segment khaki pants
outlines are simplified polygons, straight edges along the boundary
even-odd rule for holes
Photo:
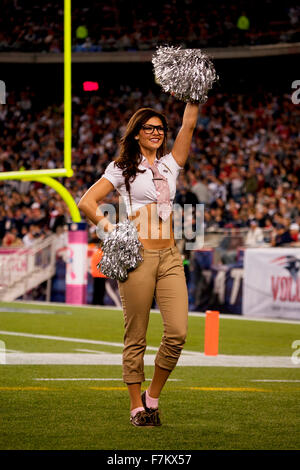
[[[124,313],[125,327],[123,358],[123,379],[125,383],[140,383],[145,380],[144,371],[144,354],[146,347],[146,335],[150,310],[154,295],[160,309],[162,317],[164,330],[163,337],[154,363],[164,369],[173,370],[177,363],[186,339],[188,314],[188,298],[186,280],[181,256],[176,246],[160,250],[140,249],[144,260],[135,270],[130,272],[126,281],[118,283]]]

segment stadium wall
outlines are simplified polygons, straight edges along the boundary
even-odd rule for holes
[[[228,47],[226,48],[203,48],[213,59],[227,59],[252,58],[296,54],[300,54],[300,43],[281,43],[274,45],[275,44],[256,46]],[[95,63],[99,62],[112,63],[136,63],[151,62],[152,55],[154,51],[132,51],[128,52],[119,51],[115,52],[77,52],[72,54],[72,62],[90,62]],[[0,55],[0,62],[5,63],[64,63],[64,53],[42,53],[2,52]]]

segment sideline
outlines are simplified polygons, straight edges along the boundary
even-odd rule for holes
[[[122,312],[121,308],[117,306],[111,306],[107,305],[101,306],[96,306],[88,304],[79,305],[75,305],[67,303],[61,302],[50,302],[32,301],[28,302],[23,300],[17,300],[13,302],[9,302],[10,305],[23,305],[52,306],[77,308],[80,309],[93,309],[100,310],[98,309],[113,310]],[[280,323],[295,324],[300,326],[300,321],[297,320],[287,319],[252,317],[248,317],[241,315],[228,314],[224,314],[220,313],[220,318],[225,319],[241,320],[250,321],[263,322]],[[189,316],[194,317],[205,317],[205,312],[195,312],[189,311]],[[160,313],[160,311],[156,309],[151,309],[151,313]]]
[[[122,354],[108,354],[52,353],[8,353],[6,356],[6,364],[3,366],[16,365],[109,365],[122,366]],[[196,355],[182,355],[177,363],[177,367],[183,366],[184,367],[190,366],[195,367],[220,367],[279,368],[290,368],[299,369],[299,365],[293,364],[291,357],[277,356],[229,356],[231,355],[205,356],[203,352]],[[155,354],[145,354],[143,363],[147,366],[154,366]]]

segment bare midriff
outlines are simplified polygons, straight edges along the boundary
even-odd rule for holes
[[[163,249],[171,247],[175,245],[172,223],[172,212],[167,220],[163,221],[157,214],[157,203],[151,203],[140,208],[132,215],[128,218],[135,223],[139,235],[139,239],[145,249]]]

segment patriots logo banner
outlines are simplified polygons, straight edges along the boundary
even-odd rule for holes
[[[293,255],[284,255],[286,256],[281,256],[272,261],[274,262],[272,263],[276,263],[280,266],[282,266],[289,271],[290,274],[294,280],[296,282],[298,278],[298,274],[300,267],[300,259],[296,257]]]
[[[246,249],[244,256],[243,304],[242,309],[244,315],[249,316],[300,319],[300,248],[260,248]]]

